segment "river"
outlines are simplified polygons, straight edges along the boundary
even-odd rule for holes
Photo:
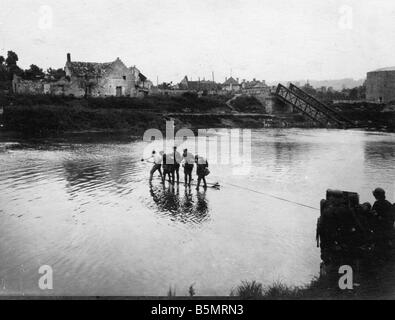
[[[279,281],[288,285],[306,285],[319,274],[320,254],[315,242],[315,232],[319,203],[328,188],[359,192],[362,202],[374,200],[371,191],[379,185],[386,190],[390,201],[395,202],[395,134],[348,130],[302,129],[264,129],[252,131],[251,138],[252,161],[250,171],[235,175],[235,165],[210,164],[209,182],[219,181],[221,189],[196,190],[192,188],[163,186],[156,179],[150,187],[148,176],[151,165],[140,161],[146,142],[130,137],[50,139],[46,141],[22,141],[21,147],[0,151],[0,295],[155,295],[166,295],[170,287],[176,290],[177,295],[187,295],[189,286],[193,284],[197,295],[226,295],[243,280],[256,280],[266,285]],[[39,267],[47,264],[53,268],[53,291],[43,291],[38,288]]]

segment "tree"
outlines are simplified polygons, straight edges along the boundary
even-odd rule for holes
[[[7,69],[4,63],[5,62],[5,58],[2,56],[0,56],[0,81],[7,81],[8,79],[8,74]]]
[[[351,89],[349,93],[349,99],[353,100],[357,100],[359,97],[359,91],[357,87],[352,89]]]
[[[0,64],[0,81],[8,81],[9,79],[8,72],[6,66],[4,64]]]
[[[10,68],[12,66],[16,66],[19,59],[17,54],[16,53],[12,51],[8,51],[7,55],[7,59],[5,60],[8,68]]]
[[[29,67],[31,68],[24,71],[24,78],[30,80],[39,79],[44,77],[44,73],[42,69],[37,66],[33,64]]]
[[[60,68],[61,69],[56,69],[48,68],[46,72],[47,77],[52,80],[59,80],[64,77],[66,76],[65,72],[64,70]]]
[[[311,86],[309,82],[307,82],[302,88],[303,90],[309,94],[314,95],[316,94],[316,91],[312,85]]]
[[[170,90],[172,87],[173,83],[172,82],[168,83],[164,82],[158,86],[159,89]]]
[[[18,60],[19,60],[18,56],[15,52],[11,51],[8,51],[7,56],[7,58],[5,59],[7,74],[7,80],[11,81],[13,77],[14,74],[21,75],[23,74],[23,72],[17,65]]]

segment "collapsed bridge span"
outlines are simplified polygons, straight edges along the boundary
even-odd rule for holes
[[[276,91],[275,96],[280,100],[291,105],[296,109],[319,125],[330,128],[348,128],[353,126],[353,123],[341,115],[332,108],[326,105],[293,84],[290,84],[288,88],[281,84],[279,84]]]

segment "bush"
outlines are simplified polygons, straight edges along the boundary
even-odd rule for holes
[[[196,99],[198,98],[198,94],[195,92],[186,92],[182,94],[182,97],[184,97],[188,99]]]
[[[261,113],[264,108],[260,102],[254,97],[250,96],[240,96],[235,99],[235,100],[231,102],[232,105],[237,111],[242,112],[255,112],[260,111]]]

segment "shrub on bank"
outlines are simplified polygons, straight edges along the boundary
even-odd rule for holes
[[[264,107],[261,104],[255,97],[251,96],[240,96],[235,99],[235,100],[231,102],[232,105],[237,111],[249,113],[250,112],[260,112],[264,111]]]
[[[263,295],[263,288],[262,284],[255,281],[250,282],[246,281],[242,281],[241,285],[240,285],[235,289],[231,291],[230,296],[237,297],[244,299],[254,299],[261,298]]]

